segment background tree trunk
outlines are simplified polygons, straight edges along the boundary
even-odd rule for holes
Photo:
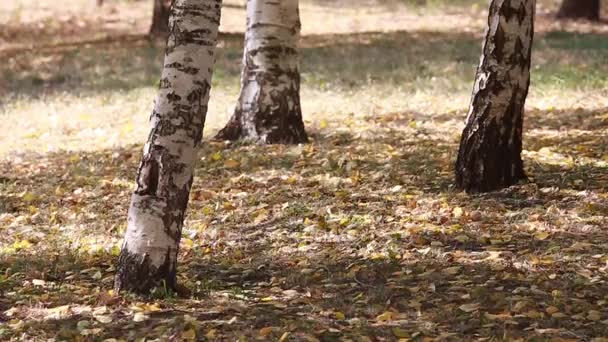
[[[218,133],[217,139],[228,140],[247,139],[262,143],[299,143],[308,142],[302,119],[300,100],[300,79],[297,47],[298,43],[300,27],[298,0],[247,0],[247,27],[241,79],[241,91],[235,111],[225,128]]]
[[[172,1],[173,0],[153,0],[154,2],[152,23],[149,32],[150,36],[157,36],[161,37],[167,35],[169,30],[168,26],[169,24],[169,19]]]
[[[152,127],[138,172],[136,188],[132,196],[128,217],[128,225],[124,243],[118,262],[115,289],[145,293],[155,286],[163,285],[169,288],[176,288],[176,263],[181,232],[193,177],[193,170],[206,116],[210,88],[214,49],[216,43],[220,18],[221,0],[175,0],[170,21],[170,30],[159,92],[151,118]]]
[[[563,1],[557,15],[558,18],[581,19],[587,19],[597,21],[600,19],[600,0],[563,0]]]
[[[493,0],[490,5],[489,26],[483,46],[483,51],[476,77],[470,110],[462,136],[455,170],[457,186],[468,192],[483,192],[509,186],[525,178],[521,156],[523,116],[524,106],[528,91],[530,79],[531,50],[534,30],[535,0]]]

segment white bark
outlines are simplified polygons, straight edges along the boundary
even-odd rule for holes
[[[235,114],[227,126],[224,135],[221,131],[219,136],[229,139],[244,138],[264,143],[289,142],[303,142],[307,140],[302,121],[299,94],[300,81],[299,76],[298,45],[300,26],[298,0],[247,0],[247,24],[241,81],[242,88]]]
[[[535,0],[495,0],[492,6],[484,46],[484,53],[482,53],[473,92],[472,100],[467,120],[468,124],[474,111],[480,109],[475,107],[476,96],[488,87],[492,87],[495,83],[491,82],[490,77],[499,80],[503,83],[509,83],[503,91],[491,93],[486,105],[492,105],[492,112],[493,120],[500,122],[516,90],[528,87],[530,67],[529,63],[523,63],[513,60],[519,56],[530,56],[531,48],[535,7]],[[498,49],[502,50],[496,53],[509,60],[489,58]],[[509,16],[503,14],[506,12],[513,13]],[[520,17],[521,13],[526,13],[525,17]],[[525,96],[520,102],[525,101]]]
[[[169,24],[170,30],[159,92],[151,118],[152,129],[144,150],[144,155],[138,173],[136,189],[132,197],[129,210],[127,231],[119,262],[115,288],[144,292],[164,280],[166,286],[175,287],[175,272],[179,242],[193,174],[193,170],[206,116],[217,35],[220,18],[221,0],[175,0]]]

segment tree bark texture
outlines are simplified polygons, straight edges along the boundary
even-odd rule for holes
[[[530,82],[530,72],[531,54],[534,31],[535,0],[493,0],[490,5],[487,31],[483,46],[483,50],[476,76],[470,109],[462,136],[455,169],[457,186],[468,192],[484,192],[506,187],[526,178],[521,157],[522,145],[522,131],[524,106]]]
[[[118,262],[115,289],[144,293],[157,286],[175,288],[178,248],[193,175],[193,171],[199,145],[201,140],[207,109],[218,29],[220,20],[221,0],[175,0],[169,24],[170,29],[158,96],[150,119],[152,127],[138,172],[135,189],[130,203],[126,236]]]
[[[563,1],[557,15],[558,18],[579,19],[585,19],[597,21],[600,19],[600,0],[563,0]]]
[[[308,141],[303,122],[300,103],[300,77],[297,45],[299,40],[300,24],[298,5],[298,0],[247,0],[247,27],[241,77],[241,91],[235,111],[228,123],[217,135],[216,139],[229,140],[247,139],[260,143],[303,143]]]
[[[153,0],[154,2],[152,23],[149,32],[150,36],[167,36],[169,29],[168,27],[169,23],[169,19],[171,8],[172,0]]]

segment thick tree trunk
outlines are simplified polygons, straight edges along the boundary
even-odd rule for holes
[[[462,136],[455,170],[457,186],[468,192],[485,192],[512,185],[526,177],[524,171],[521,157],[523,116],[524,106],[528,91],[530,79],[531,52],[534,30],[535,0],[493,0],[490,5],[489,26],[483,46],[483,50],[476,78],[470,109]]]
[[[115,289],[144,293],[157,286],[176,288],[176,265],[179,242],[193,176],[193,170],[206,116],[214,57],[214,52],[220,19],[221,0],[175,0],[170,21],[170,30],[159,92],[151,118],[152,129],[145,147],[129,209],[127,230],[123,247],[119,257],[115,282]]]
[[[216,139],[229,140],[245,139],[261,143],[307,143],[307,137],[302,119],[300,100],[300,79],[297,46],[299,37],[300,25],[298,6],[298,0],[247,0],[247,27],[241,79],[241,91],[235,111],[225,128],[218,133]]]
[[[600,0],[563,0],[563,1],[557,15],[558,18],[581,19],[585,19],[597,21],[600,19]]]
[[[154,2],[153,14],[152,23],[149,32],[150,36],[157,36],[161,37],[167,35],[169,30],[168,26],[172,0],[153,0]]]

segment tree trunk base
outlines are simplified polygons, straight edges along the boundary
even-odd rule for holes
[[[166,262],[158,268],[151,265],[148,259],[147,255],[142,256],[137,254],[131,253],[125,246],[120,254],[117,266],[117,271],[114,286],[116,292],[125,291],[147,295],[153,288],[162,287],[173,291],[177,289],[176,275],[175,268],[170,265],[171,259],[169,255],[166,256]]]
[[[501,167],[513,171],[501,174],[481,174],[480,170],[470,171],[469,170],[457,169],[456,175],[456,186],[460,189],[468,193],[483,193],[501,189],[527,181],[528,179],[523,169],[520,165],[520,162],[504,162]],[[469,173],[475,174],[477,176],[470,176]]]
[[[279,106],[271,108],[263,108],[263,106],[252,106],[250,111],[244,111],[238,108],[230,119],[225,127],[218,132],[214,139],[217,140],[230,141],[243,140],[261,144],[291,144],[308,143],[308,137],[304,127],[298,101],[293,100],[289,101],[284,97],[276,97],[273,103]],[[293,104],[291,106],[287,105],[288,101]],[[299,95],[295,95],[299,100]]]
[[[479,193],[497,190],[511,186],[527,179],[521,157],[521,132],[518,128],[522,126],[519,122],[513,127],[509,127],[507,123],[501,125],[504,131],[502,136],[499,125],[478,121],[478,126],[484,127],[470,135],[470,129],[465,129],[461,142],[458,158],[456,164],[456,183],[457,187],[469,193]],[[515,128],[516,132],[510,131]]]
[[[218,132],[214,138],[214,140],[226,141],[239,141],[237,140],[249,141],[260,144],[294,144],[307,143],[308,139],[307,134],[301,125],[290,125],[287,127],[274,127],[270,129],[263,130],[264,132],[255,131],[253,132],[244,130],[239,120],[234,118],[233,116],[225,127]]]

